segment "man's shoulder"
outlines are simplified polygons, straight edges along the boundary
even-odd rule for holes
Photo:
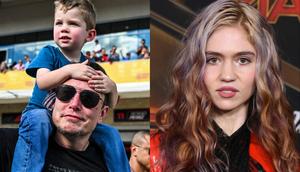
[[[107,124],[102,123],[96,126],[104,129],[108,129],[114,131],[118,131],[114,126]]]
[[[100,124],[96,126],[97,131],[108,133],[113,134],[119,134],[119,133],[118,129],[108,124]]]
[[[97,125],[92,136],[93,139],[102,140],[106,142],[112,141],[117,142],[117,141],[121,141],[121,137],[119,131],[114,127],[110,125],[106,124],[100,124],[98,125]]]

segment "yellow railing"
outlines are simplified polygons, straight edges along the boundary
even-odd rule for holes
[[[104,63],[100,63],[112,80],[113,80],[117,83],[143,82],[149,82],[150,80],[150,62],[149,58],[144,60],[124,61],[120,62],[108,63],[109,62]],[[34,84],[35,80],[26,74],[25,71],[8,71],[6,74],[0,73],[0,90],[23,90],[32,89]]]

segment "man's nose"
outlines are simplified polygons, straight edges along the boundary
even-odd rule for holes
[[[69,107],[73,109],[75,111],[79,111],[81,109],[82,105],[80,100],[80,96],[79,93],[76,93],[72,99],[71,99],[69,103]]]
[[[220,74],[220,79],[225,82],[231,82],[235,80],[236,78],[236,74],[235,67],[233,63],[234,62],[228,61],[226,61],[222,64]]]

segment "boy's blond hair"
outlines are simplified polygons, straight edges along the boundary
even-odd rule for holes
[[[87,30],[94,29],[96,25],[96,14],[95,9],[93,3],[89,0],[54,0],[55,9],[55,13],[57,9],[63,10],[65,14],[68,10],[69,10],[76,7],[79,9],[82,15],[85,22],[86,22]]]

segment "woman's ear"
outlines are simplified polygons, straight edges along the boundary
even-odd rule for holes
[[[88,31],[88,36],[87,34],[86,42],[88,42],[94,40],[96,36],[96,30],[94,29],[92,29]]]

